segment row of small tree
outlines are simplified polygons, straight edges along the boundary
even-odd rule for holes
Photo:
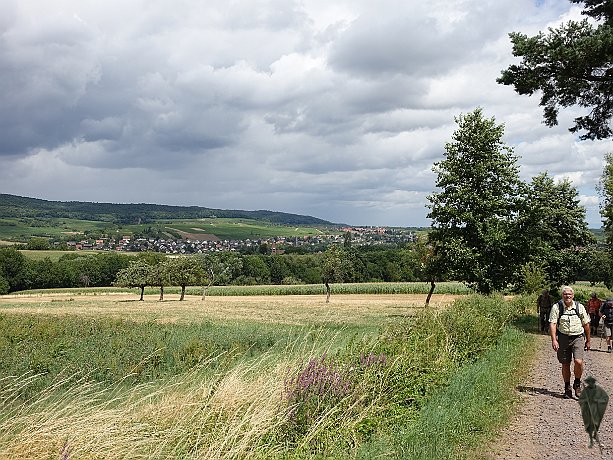
[[[169,286],[181,286],[180,301],[184,300],[186,286],[203,285],[202,299],[205,299],[207,289],[218,280],[237,268],[241,260],[228,253],[222,253],[213,255],[185,256],[151,260],[139,259],[130,262],[129,266],[119,271],[114,284],[118,286],[140,289],[140,301],[144,299],[144,291],[147,286],[154,286],[160,289],[160,301],[164,300],[164,287]]]

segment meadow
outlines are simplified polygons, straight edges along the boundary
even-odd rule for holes
[[[459,449],[484,437],[451,420],[445,430],[455,434],[442,445],[419,436],[419,428],[435,422],[427,418],[429,401],[440,401],[461,372],[481,372],[508,379],[519,365],[511,350],[528,339],[510,324],[522,316],[532,299],[517,298],[513,301],[446,292],[436,294],[428,308],[424,307],[425,294],[335,294],[327,304],[324,295],[243,295],[191,296],[181,302],[171,293],[161,303],[153,291],[140,303],[134,293],[82,289],[0,296],[0,458],[371,458],[382,455],[388,458],[404,458],[408,452],[431,452],[427,458],[458,458]],[[501,384],[500,404],[508,408],[509,392]],[[483,415],[475,426],[494,425]],[[462,418],[461,408],[455,408],[454,417]]]
[[[294,226],[294,227],[271,224],[265,222],[252,219],[220,218],[203,218],[189,221],[173,221],[161,222],[156,226],[162,231],[178,231],[185,235],[192,235],[197,238],[200,235],[212,234],[222,240],[239,240],[256,239],[272,237],[300,237],[321,235],[322,231],[313,227]],[[136,226],[127,226],[127,230],[138,232],[139,228]],[[340,233],[337,231],[331,233]]]
[[[237,240],[256,239],[272,237],[285,237],[290,238],[322,235],[322,229],[303,225],[295,226],[275,224],[261,220],[241,218],[164,219],[138,224],[118,224],[107,221],[95,221],[64,218],[26,218],[6,217],[0,219],[0,240],[26,242],[33,237],[51,238],[65,241],[69,240],[78,241],[85,238],[89,235],[106,236],[140,235],[165,236],[173,235],[177,237],[196,239],[210,239],[211,234],[221,240]],[[341,234],[337,230],[326,229],[326,234]]]
[[[106,232],[114,226],[108,222],[81,220],[77,219],[59,218],[40,219],[18,218],[5,217],[0,219],[0,240],[17,241],[26,242],[33,237],[39,237],[59,239],[68,239],[72,236],[76,239],[80,239],[85,232]]]

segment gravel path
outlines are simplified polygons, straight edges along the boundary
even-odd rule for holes
[[[584,378],[590,375],[596,379],[596,384],[605,389],[611,399],[600,427],[599,434],[602,450],[595,444],[593,448],[589,448],[589,437],[584,428],[577,399],[562,399],[563,384],[561,376],[561,366],[557,361],[549,336],[538,335],[538,348],[531,371],[526,382],[517,387],[521,400],[518,410],[509,427],[505,429],[498,441],[492,444],[490,459],[541,459],[570,458],[575,460],[586,459],[613,459],[613,354],[607,354],[605,340],[598,337],[592,338],[592,350],[586,353]]]

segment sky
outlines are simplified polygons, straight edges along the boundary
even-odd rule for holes
[[[544,126],[538,96],[519,96],[510,87],[495,83],[501,71],[514,62],[508,33],[514,31],[533,35],[570,19],[581,19],[580,6],[563,0],[254,0],[2,0],[0,10],[0,192],[55,201],[84,201],[114,203],[149,203],[229,209],[283,211],[351,225],[394,226],[429,226],[427,196],[435,191],[434,163],[443,160],[446,146],[457,127],[455,118],[481,107],[485,116],[505,126],[504,142],[513,147],[524,182],[545,171],[556,179],[568,178],[577,189],[591,229],[601,227],[596,188],[612,140],[582,141],[567,131],[580,109],[562,110],[557,128]]]

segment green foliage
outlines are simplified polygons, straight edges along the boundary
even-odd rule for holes
[[[50,248],[49,240],[45,238],[41,238],[39,237],[37,238],[31,238],[28,242],[26,246],[26,249],[31,250],[49,250]]]
[[[506,290],[513,286],[519,291],[525,281],[523,268],[535,264],[543,269],[551,286],[573,283],[585,265],[589,246],[595,242],[585,223],[585,209],[579,205],[578,192],[567,179],[557,183],[545,173],[536,176],[529,185],[519,180],[516,158],[509,147],[502,142],[503,126],[494,124],[494,119],[484,120],[481,111],[477,110],[457,119],[459,127],[452,137],[454,141],[446,145],[446,159],[434,166],[440,191],[429,196],[433,231],[428,235],[432,250],[425,265],[432,279],[446,277],[463,281],[484,294]]]
[[[121,204],[80,202],[76,201],[68,202],[50,201],[5,194],[0,194],[0,215],[8,217],[48,217],[98,221],[120,224],[135,224],[139,222],[144,223],[164,219],[188,219],[217,218],[256,219],[276,224],[297,225],[330,225],[330,222],[308,216],[261,210],[257,211],[225,210],[214,209],[192,206],[175,206],[151,204]]]
[[[476,288],[478,292],[487,293],[504,289],[511,280],[515,269],[510,256],[517,250],[512,218],[518,211],[520,204],[521,183],[519,179],[519,170],[511,148],[505,145],[502,139],[505,127],[496,124],[494,118],[485,119],[480,108],[470,113],[456,118],[458,129],[454,132],[452,142],[445,145],[445,159],[435,164],[433,169],[437,174],[436,185],[441,191],[428,196],[432,229],[429,238],[439,259],[445,262],[445,267],[452,278],[465,281]]]
[[[521,267],[519,290],[524,293],[534,293],[550,286],[545,268],[542,264],[540,265],[535,262],[528,262]]]
[[[600,181],[597,187],[600,195],[600,213],[602,217],[604,234],[605,234],[606,244],[609,255],[609,257],[613,256],[613,153],[609,153],[605,155],[605,163]]]
[[[346,252],[342,247],[333,245],[329,247],[325,254],[323,263],[322,276],[324,283],[342,282],[346,275],[346,263],[345,265],[346,257]]]
[[[285,422],[279,427],[275,440],[301,452],[306,446],[309,454],[323,458],[350,456],[355,444],[367,443],[377,434],[394,432],[400,427],[410,427],[423,408],[427,407],[434,394],[441,392],[451,382],[458,371],[481,360],[489,350],[494,349],[511,322],[522,314],[525,302],[505,302],[502,297],[470,296],[442,312],[427,310],[417,316],[388,325],[376,339],[356,339],[333,356],[315,357],[298,369],[290,369],[285,388],[286,403],[288,408]],[[463,409],[477,415],[481,407],[473,403]],[[437,426],[428,433],[433,440],[444,427]],[[357,416],[350,429],[340,420]],[[457,440],[451,440],[447,448],[457,446]],[[398,442],[401,449],[405,449],[404,440]],[[387,445],[388,453],[396,447]],[[323,424],[327,429],[314,429]],[[463,405],[461,399],[455,405]]]
[[[551,286],[557,287],[574,282],[578,273],[585,264],[588,246],[595,241],[589,230],[585,221],[585,209],[580,205],[577,190],[566,180],[556,183],[545,172],[532,179],[526,190],[526,198],[518,219],[518,247],[522,249],[520,259],[532,262],[544,269]]]
[[[181,286],[181,295],[180,300],[183,300],[185,294],[186,286],[200,284],[204,275],[204,271],[200,261],[197,258],[184,256],[180,256],[180,257],[168,259],[166,263],[167,265],[166,269],[170,279],[170,284]]]
[[[0,295],[4,295],[9,293],[10,287],[9,283],[8,282],[4,276],[0,273]]]
[[[606,248],[597,246],[589,247],[585,252],[585,261],[580,272],[577,277],[577,279],[589,282],[591,285],[595,285],[599,283],[603,283],[609,288],[613,287],[613,273],[609,268],[613,262],[612,262],[610,254]]]
[[[596,24],[586,19],[581,21],[570,21],[556,28],[549,28],[547,35],[541,32],[533,37],[514,32],[509,34],[513,45],[513,55],[522,59],[521,63],[510,65],[497,80],[501,84],[512,85],[518,94],[532,95],[537,92],[541,94],[540,104],[544,109],[544,122],[549,126],[557,125],[559,108],[563,107],[578,106],[588,108],[589,114],[574,118],[574,126],[570,127],[571,132],[585,131],[579,138],[584,139],[602,139],[611,137],[613,133],[610,122],[613,115],[613,105],[609,99],[613,91],[612,66],[613,34],[613,14],[609,0],[570,0],[576,3],[583,3],[587,6],[583,13],[601,22]]]
[[[15,263],[22,259],[22,273],[11,290],[38,289],[85,286],[111,286],[115,281],[120,270],[127,268],[131,261],[138,260],[148,265],[155,266],[163,264],[169,256],[155,252],[121,253],[110,251],[97,253],[88,251],[27,251],[23,260],[24,251],[13,250],[5,255]],[[289,280],[299,284],[312,284],[321,283],[326,253],[267,255],[256,254],[242,255],[235,252],[221,252],[188,256],[200,260],[204,278],[194,283],[209,285],[244,285],[281,284]],[[396,249],[382,248],[339,248],[343,259],[338,259],[338,282],[349,283],[378,282],[409,282],[430,279],[432,267],[425,263],[430,248],[421,242]],[[158,281],[153,280],[146,285],[159,285]],[[441,276],[435,277],[437,281],[446,279]],[[173,283],[164,281],[165,286]],[[31,257],[32,253],[41,257]]]
[[[434,395],[425,405],[417,418],[410,423],[396,427],[392,434],[393,440],[391,444],[396,446],[395,452],[392,458],[409,458],[419,460],[455,460],[463,458],[470,458],[469,453],[479,449],[484,441],[489,440],[506,421],[514,398],[513,389],[519,382],[525,358],[519,350],[523,350],[531,340],[528,336],[512,328],[507,328],[490,350],[485,353],[482,359],[463,368],[451,378],[448,386],[436,390]]]
[[[117,274],[116,280],[114,284],[121,287],[135,288],[136,287],[140,289],[140,300],[143,300],[144,290],[145,287],[151,285],[153,271],[153,267],[142,260],[138,259],[130,262],[128,267],[120,270]]]
[[[0,248],[0,274],[9,285],[9,292],[29,289],[31,286],[31,274],[27,259],[16,249],[9,247]]]

